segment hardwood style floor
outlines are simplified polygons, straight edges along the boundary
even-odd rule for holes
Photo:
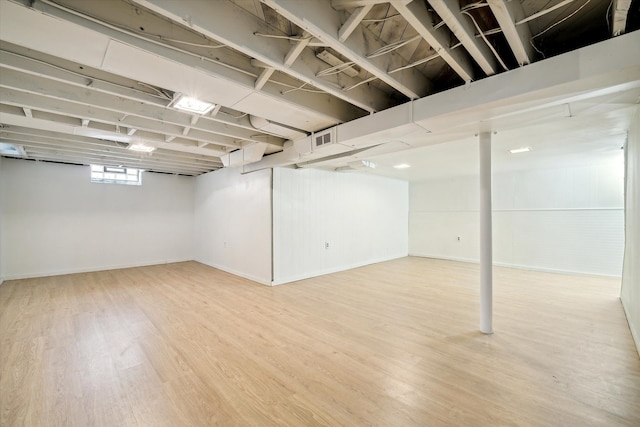
[[[495,334],[487,337],[478,332],[478,271],[476,265],[421,258],[405,258],[287,285],[268,288],[194,262],[6,282],[0,288],[0,425],[101,426],[320,425],[441,426],[640,426],[640,363],[618,298],[619,280],[496,268],[494,290]]]

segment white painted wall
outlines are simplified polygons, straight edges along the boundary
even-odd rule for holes
[[[226,168],[196,177],[195,218],[195,259],[200,262],[264,284],[271,284],[271,170],[264,170],[242,175],[240,168]]]
[[[626,241],[622,279],[621,300],[624,307],[628,322],[638,350],[640,355],[640,108],[637,107],[629,133],[626,151],[626,198],[625,202],[626,216],[625,230],[626,234]]]
[[[359,173],[348,174],[309,169],[293,169],[279,168],[274,170],[273,190],[274,234],[274,284],[279,284],[405,256],[407,256],[408,182]]]
[[[559,169],[533,170],[497,173],[493,179],[494,236],[493,241],[495,264],[546,270],[621,276],[624,241],[623,172],[622,152],[620,156],[603,163]],[[479,260],[479,247],[478,178],[469,176],[411,183],[410,189],[409,251],[411,255],[474,261]]]
[[[5,279],[43,276],[181,261],[193,259],[193,223],[194,179],[189,177],[144,173],[142,186],[90,183],[89,167],[9,159],[3,159],[1,184],[4,195],[2,206],[2,252],[3,272]]]

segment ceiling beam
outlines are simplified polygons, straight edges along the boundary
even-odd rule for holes
[[[201,116],[196,123],[192,114],[157,105],[146,105],[138,102],[85,88],[80,87],[9,69],[3,69],[0,63],[1,74],[0,79],[0,87],[34,93],[63,101],[59,106],[68,101],[117,113],[124,118],[119,121],[119,125],[155,131],[161,131],[162,124],[170,124],[185,128],[189,128],[199,133],[191,134],[192,138],[199,138],[210,142],[235,148],[240,148],[242,144],[238,140],[257,142],[264,142],[281,147],[285,139],[264,134],[259,139],[255,136],[261,132],[255,129],[251,130],[220,123]],[[137,119],[146,119],[148,124],[144,128]],[[149,121],[155,121],[155,125]]]
[[[346,21],[340,28],[338,32],[338,38],[340,42],[344,42],[351,34],[357,27],[370,11],[373,7],[373,5],[367,5],[360,7],[356,8]]]
[[[0,98],[3,104],[30,108],[34,110],[41,111],[73,117],[81,120],[88,117],[92,123],[98,122],[120,127],[131,127],[163,135],[164,138],[179,137],[196,142],[203,140],[221,146],[233,148],[242,148],[242,143],[232,138],[200,131],[193,130],[186,136],[182,135],[183,127],[169,123],[137,116],[128,115],[104,108],[65,100],[58,97],[50,97],[42,94],[30,93],[5,87],[0,87]]]
[[[626,29],[626,25],[628,13],[631,6],[632,0],[613,0],[612,7],[612,36],[617,36],[625,33]]]
[[[184,82],[197,82],[197,87],[212,95],[210,101],[293,127],[300,126],[300,119],[290,119],[289,111],[298,111],[305,119],[307,132],[363,116],[363,110],[330,94],[318,92],[291,92],[282,89],[285,82],[269,83],[260,92],[254,89],[255,79],[258,75],[245,56],[230,49],[218,49],[213,57],[192,53],[157,40],[101,22],[97,19],[70,10],[58,4],[45,4],[36,0],[30,8],[5,0],[1,0],[3,12],[0,16],[0,26],[3,40],[31,49],[62,57],[75,62],[176,92],[182,92],[192,86]],[[150,17],[154,15],[144,9],[125,2],[112,2],[109,7],[114,15]],[[166,20],[157,23],[159,33],[171,38],[174,33],[186,30]],[[94,46],[87,34],[106,40],[103,46]],[[172,71],[163,73],[150,72],[160,66]],[[24,22],[28,22],[30,37],[24,38]],[[222,2],[215,2],[214,16]],[[314,57],[316,66],[320,67],[322,63]],[[69,48],[69,39],[73,39],[73,49]],[[102,59],[96,62],[96,53]],[[250,96],[252,102],[243,102]],[[56,27],[61,31],[50,31]],[[367,97],[373,97],[369,91]],[[291,108],[282,109],[283,105]]]
[[[429,3],[464,47],[487,75],[494,75],[497,71],[496,59],[490,49],[484,41],[475,37],[476,28],[472,22],[469,21],[473,18],[464,16],[461,11],[459,0],[430,0]]]
[[[127,147],[119,143],[92,138],[84,136],[68,134],[63,132],[48,131],[18,126],[7,125],[0,129],[0,139],[11,139],[17,141],[29,141],[56,144],[71,144],[88,147],[99,151],[104,150],[122,150],[134,154]],[[176,162],[185,164],[200,163],[216,165],[222,164],[218,156],[168,150],[163,148],[159,148],[154,152],[154,156],[158,159],[171,159]],[[140,157],[140,152],[135,154]]]
[[[348,87],[359,82],[347,76],[332,76],[329,80],[315,76],[322,63],[309,51],[302,51],[300,60],[287,67],[283,61],[290,49],[289,41],[285,39],[259,36],[264,35],[288,36],[229,1],[206,2],[198,0],[183,0],[179,2],[172,0],[133,0],[133,2],[167,18],[186,26],[204,35],[220,42],[244,54],[263,62],[273,68],[349,103],[368,112],[372,112],[389,107],[389,98],[380,90],[372,86],[362,85],[350,91],[344,91],[342,87]],[[300,2],[305,4],[316,2]]]
[[[108,160],[115,163],[126,165],[127,167],[146,168],[153,167],[157,170],[191,172],[201,173],[222,167],[222,164],[216,165],[199,166],[184,164],[179,164],[173,161],[158,161],[155,157],[155,152],[150,156],[141,156],[137,153],[123,154],[116,152],[88,150],[83,148],[76,147],[68,148],[58,145],[26,141],[14,140],[7,140],[12,143],[24,147],[27,154],[27,158],[31,158],[35,153],[55,153],[62,157],[77,159],[82,159],[84,163],[94,163],[90,160],[100,158],[103,163]]]
[[[491,0],[487,0],[491,10],[495,17],[517,61],[520,66],[526,65],[532,62],[534,57],[534,49],[530,42],[532,35],[528,24],[525,23],[516,27],[515,23],[524,18],[525,14],[520,1]]]
[[[455,50],[450,48],[450,36],[449,32],[446,28],[442,27],[436,29],[433,25],[433,18],[422,1],[414,1],[408,4],[403,0],[391,0],[391,4],[418,33],[466,83],[474,79],[473,68],[467,55],[460,49]]]
[[[140,131],[133,137],[118,132],[116,127],[96,122],[91,122],[91,127],[81,128],[79,119],[34,110],[34,118],[27,118],[16,111],[22,111],[6,104],[0,104],[0,122],[6,126],[27,127],[47,132],[58,132],[67,134],[71,136],[82,136],[97,140],[121,141],[123,143],[130,143],[135,142],[176,152],[219,157],[229,152],[216,145],[209,145],[204,148],[198,148],[198,142],[179,138],[171,143],[165,143],[164,136],[156,133]]]
[[[429,80],[417,70],[412,68],[390,75],[388,71],[407,64],[405,60],[395,53],[376,57],[368,58],[367,54],[385,45],[371,34],[368,38],[368,30],[361,27],[355,29],[349,38],[341,42],[338,35],[341,25],[341,13],[333,9],[329,3],[324,1],[270,0],[263,0],[263,2],[287,19],[310,33],[336,51],[376,77],[392,87],[410,99],[416,99],[427,95],[432,89]]]

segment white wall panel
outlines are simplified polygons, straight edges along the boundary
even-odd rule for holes
[[[195,218],[195,259],[200,262],[264,284],[271,284],[271,170],[264,170],[242,175],[240,168],[226,168],[196,177]]]
[[[627,319],[639,353],[640,355],[640,108],[637,108],[628,136],[626,151],[626,197],[625,201],[626,215],[626,241],[622,279],[621,299],[626,313]]]
[[[274,283],[278,284],[351,268],[407,255],[408,184],[402,181],[364,174],[348,174],[309,169],[290,169],[280,168],[274,170]]]
[[[4,191],[2,226],[2,252],[5,279],[43,276],[181,261],[193,259],[193,222],[194,178],[188,177],[144,173],[142,186],[90,183],[89,167],[7,159],[3,159],[2,185]]]
[[[531,170],[495,174],[493,181],[494,203],[494,260],[496,264],[538,269],[619,276],[621,272],[624,242],[623,170],[619,161],[615,160],[606,163],[565,169]],[[457,177],[453,178],[412,183],[410,189],[409,253],[413,255],[473,261],[479,260],[479,248],[478,177]]]

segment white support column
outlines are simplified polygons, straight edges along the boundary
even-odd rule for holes
[[[493,334],[492,320],[492,220],[491,147],[491,132],[481,132],[479,136],[480,204],[480,298],[481,305],[480,322],[480,331],[486,334]]]

